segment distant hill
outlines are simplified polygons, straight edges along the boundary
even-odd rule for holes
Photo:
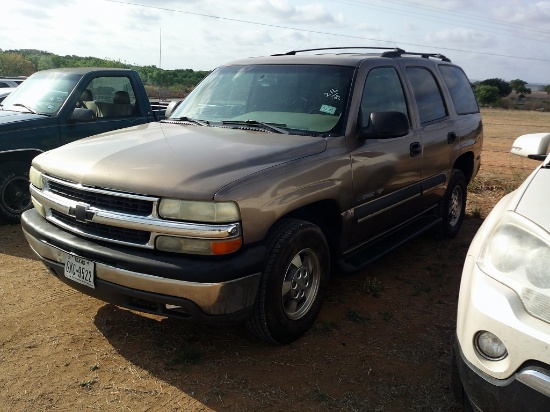
[[[145,84],[152,87],[169,89],[172,96],[186,94],[207,75],[210,71],[195,71],[191,69],[164,70],[153,65],[149,66],[132,65],[113,60],[94,57],[83,57],[72,55],[61,56],[45,51],[30,49],[8,50],[2,51],[0,48],[0,76],[28,76],[37,71],[66,67],[108,67],[133,69],[137,71]]]

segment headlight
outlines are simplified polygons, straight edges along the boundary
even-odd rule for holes
[[[42,174],[36,169],[32,166],[31,165],[29,172],[29,179],[32,185],[38,188],[39,189],[43,189],[42,176]]]
[[[534,316],[545,321],[550,322],[550,264],[550,237],[548,232],[524,217],[513,212],[506,212],[485,242],[478,260],[478,265],[483,272],[511,288],[518,294],[528,312]]]
[[[172,199],[161,199],[158,214],[163,218],[176,220],[189,221],[208,223],[220,223],[235,222],[240,220],[240,213],[237,204],[233,202],[217,202],[191,201]]]

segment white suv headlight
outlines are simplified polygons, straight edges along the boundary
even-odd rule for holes
[[[550,236],[548,232],[531,221],[516,213],[508,211],[502,217],[491,233],[483,246],[478,262],[478,265],[483,272],[511,288],[518,294],[528,312],[540,319],[550,323]]]

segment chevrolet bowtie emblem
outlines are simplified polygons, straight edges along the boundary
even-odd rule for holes
[[[74,216],[77,221],[82,222],[84,223],[89,222],[93,219],[93,212],[90,212],[88,208],[89,206],[85,204],[78,204],[75,208],[71,208],[69,213]]]

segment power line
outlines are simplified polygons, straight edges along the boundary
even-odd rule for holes
[[[474,28],[479,31],[495,34],[501,34],[503,32],[509,35],[513,35],[517,38],[523,38],[532,41],[547,43],[550,38],[550,32],[536,29],[530,29],[539,32],[525,35],[521,32],[516,31],[511,32],[510,28],[518,29],[512,24],[494,22],[494,20],[485,18],[488,22],[487,23],[498,26],[509,26],[507,27],[492,27],[471,21],[473,18],[467,15],[462,19],[456,18],[455,14],[459,13],[444,11],[439,9],[414,5],[415,9],[423,9],[427,11],[425,12],[414,10],[403,10],[392,7],[368,4],[362,1],[347,0],[332,0],[334,2],[362,8],[370,9],[378,11],[410,17],[412,15],[424,21],[430,21],[448,23],[456,22]],[[428,14],[430,11],[443,14],[449,14],[453,17],[439,17]],[[393,3],[404,5],[406,7],[414,7],[408,2],[393,1]],[[484,18],[477,18],[483,21]],[[527,37],[529,36],[538,36],[536,37]]]
[[[471,13],[459,11],[451,11],[435,6],[427,6],[403,0],[384,0],[384,3],[390,3],[399,4],[414,8],[418,8],[430,11],[434,11],[439,13],[446,14],[453,16],[457,15],[461,15],[471,20],[476,20],[495,25],[504,26],[511,28],[523,29],[547,36],[550,36],[550,30],[546,30],[522,24],[506,22],[488,17],[477,16]],[[356,0],[358,1],[356,2],[366,4],[362,1]]]
[[[429,49],[434,49],[433,46],[415,43],[401,42],[390,40],[377,39],[368,37],[356,36],[305,29],[288,26],[277,25],[246,20],[219,16],[209,14],[173,9],[165,7],[153,6],[117,0],[101,0],[106,2],[146,8],[171,12],[192,15],[206,18],[210,18],[259,26],[303,32],[322,35],[361,40],[365,40],[386,43],[396,44],[419,47],[425,47]],[[510,55],[452,48],[446,47],[437,47],[437,50],[443,50],[488,56],[528,60],[533,61],[550,62],[550,59]]]

